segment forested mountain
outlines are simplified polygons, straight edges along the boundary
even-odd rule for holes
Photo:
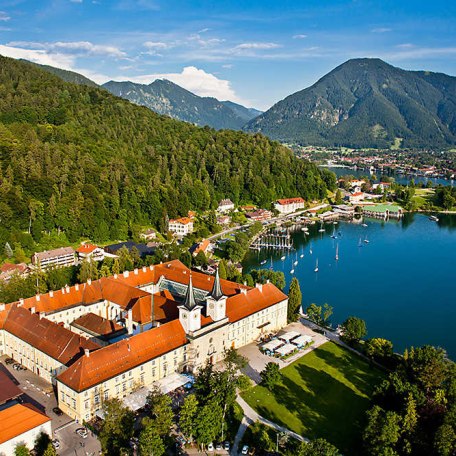
[[[249,122],[245,127],[246,131],[261,132],[274,139],[308,145],[366,147],[386,148],[394,144],[415,148],[435,148],[453,146],[456,142],[456,77],[427,72],[406,71],[392,66],[379,59],[354,59],[346,62],[327,74],[312,86],[289,96],[276,104],[263,114]]]
[[[158,79],[147,85],[135,83],[129,81],[121,82],[110,81],[101,86],[115,95],[119,96],[139,105],[145,106],[157,113],[167,115],[174,118],[202,126],[209,126],[216,129],[241,129],[246,122],[256,116],[256,110],[251,111],[247,108],[230,102],[221,102],[211,97],[200,97],[168,80]]]
[[[166,219],[186,214],[189,209],[202,210],[214,208],[221,198],[230,198],[235,202],[250,202],[268,207],[275,198],[300,195],[309,199],[325,197],[327,186],[334,185],[334,174],[320,171],[315,165],[296,159],[289,150],[263,136],[198,127],[163,116],[114,96],[102,89],[68,83],[30,63],[0,56],[0,246],[9,243],[11,247],[27,245],[27,252],[33,251],[33,239],[26,233],[31,223],[31,234],[36,241],[46,231],[63,230],[71,243],[83,236],[101,242],[110,239],[126,239],[133,224],[153,225],[164,232]]]
[[[47,65],[43,65],[25,60],[26,62],[37,66],[46,71],[56,75],[65,81],[77,84],[86,85],[92,87],[100,87],[95,82],[84,76],[78,73],[71,71],[65,70],[51,66]]]

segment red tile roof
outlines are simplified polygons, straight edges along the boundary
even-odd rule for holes
[[[92,252],[98,248],[98,246],[94,244],[86,243],[88,244],[83,244],[77,249],[76,250],[77,253],[88,254],[92,253]]]
[[[51,419],[42,413],[36,408],[30,404],[16,404],[0,411],[0,444],[4,443],[12,439],[21,435],[26,432],[44,424]]]
[[[23,393],[21,389],[19,389],[15,382],[11,377],[10,379],[10,375],[7,371],[5,372],[0,369],[0,405],[10,400],[18,397],[22,395]]]
[[[305,202],[303,198],[299,197],[295,197],[297,198],[293,198],[279,199],[276,201],[281,205],[285,205],[297,203],[303,203]]]
[[[114,321],[109,320],[100,316],[90,312],[76,319],[72,324],[80,327],[94,334],[99,335],[107,335],[117,331],[121,331],[125,328]]]
[[[3,326],[4,330],[17,337],[63,364],[69,364],[82,354],[84,349],[95,350],[99,348],[99,345],[82,337],[59,325],[44,318],[40,318],[39,314],[33,314],[28,310],[21,307],[12,306],[9,311]]]
[[[182,346],[187,343],[186,335],[179,321],[175,320],[170,322],[105,347],[80,358],[72,365],[58,376],[58,380],[75,391],[80,392],[129,370],[161,355]]]

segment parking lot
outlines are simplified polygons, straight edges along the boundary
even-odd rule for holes
[[[15,379],[18,386],[24,393],[24,402],[30,402],[51,419],[51,425],[53,433],[51,439],[58,438],[61,447],[56,451],[60,455],[76,455],[80,456],[97,455],[101,448],[97,439],[89,432],[87,438],[84,439],[74,432],[82,425],[76,423],[65,414],[58,416],[53,412],[53,408],[57,407],[57,402],[52,385],[46,382],[42,379],[28,370],[17,370],[13,369],[13,364],[8,365],[4,362],[8,357],[3,355],[0,359],[0,367],[10,378]]]

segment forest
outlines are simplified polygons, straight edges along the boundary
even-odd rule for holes
[[[11,249],[28,256],[38,248],[77,242],[82,238],[89,238],[97,242],[129,239],[134,225],[152,226],[164,233],[167,219],[187,214],[188,209],[202,211],[215,208],[221,198],[230,198],[236,203],[252,203],[269,208],[272,201],[279,197],[301,196],[308,200],[321,199],[335,184],[334,175],[294,156],[290,150],[259,134],[252,135],[228,130],[216,131],[207,127],[203,128],[155,114],[147,108],[134,105],[99,88],[69,83],[27,62],[0,57],[0,255],[4,258],[3,248],[7,242]]]

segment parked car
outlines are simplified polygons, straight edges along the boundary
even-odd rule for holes
[[[18,363],[13,364],[13,369],[18,370],[20,369],[21,365]]]
[[[5,360],[5,362],[8,366],[9,365],[15,362],[14,359],[10,358],[9,358]]]
[[[214,450],[214,446],[213,443],[209,443],[208,447],[208,451],[211,452],[215,451]]]
[[[230,443],[227,441],[225,441],[224,444],[224,450],[229,451],[230,449]]]
[[[59,449],[60,447],[60,443],[58,439],[53,439],[51,442],[53,446],[55,449]]]
[[[77,428],[75,432],[81,437],[85,439],[86,437],[87,439],[88,435],[87,429],[83,428]]]
[[[63,412],[57,407],[55,407],[51,410],[58,416],[62,416],[63,414]]]
[[[218,451],[221,451],[223,448],[221,443],[217,443],[215,448],[217,452]]]
[[[242,455],[247,455],[249,451],[249,449],[248,445],[244,445],[241,452]]]

